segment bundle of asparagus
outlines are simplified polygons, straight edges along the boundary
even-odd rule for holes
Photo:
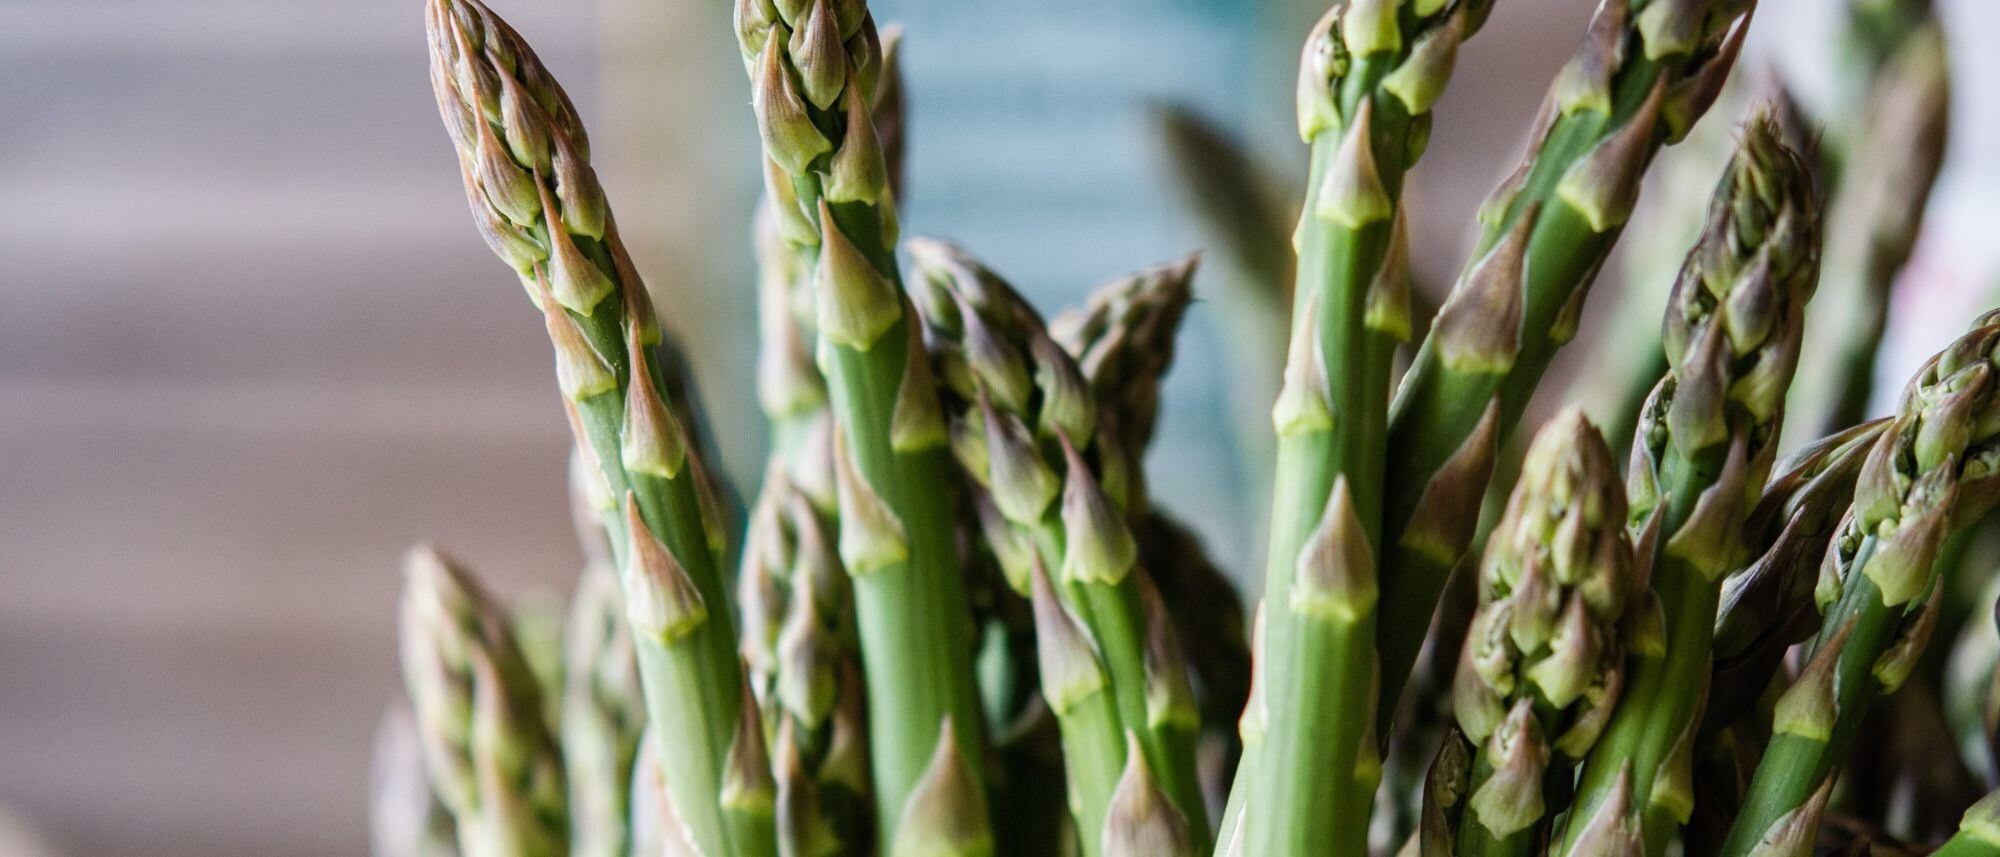
[[[1265,279],[1289,271],[1290,337],[1275,400],[1269,563],[1254,620],[1189,528],[1149,495],[1145,464],[1178,331],[1194,296],[1194,256],[1115,279],[1052,322],[965,248],[899,234],[903,104],[896,33],[879,30],[864,0],[738,0],[734,17],[762,145],[765,194],[754,228],[761,321],[758,393],[774,442],[739,540],[685,364],[621,241],[577,111],[525,40],[478,0],[428,0],[432,82],[480,234],[516,273],[545,322],[574,439],[572,504],[587,561],[560,641],[512,618],[460,566],[426,548],[408,559],[401,638],[411,710],[385,724],[375,842],[381,855],[698,855],[702,857],[1310,855],[1471,855],[1854,854],[2000,854],[2000,800],[1967,791],[1995,785],[1995,652],[1973,532],[2000,497],[2000,311],[1983,318],[1917,375],[1892,418],[1862,423],[1851,404],[1831,412],[1829,435],[1780,460],[1784,415],[1818,277],[1824,222],[1810,136],[1771,107],[1747,117],[1666,303],[1654,393],[1624,421],[1637,426],[1622,480],[1610,440],[1573,409],[1537,430],[1514,482],[1488,485],[1555,352],[1578,332],[1584,299],[1661,147],[1685,137],[1715,100],[1748,28],[1753,0],[1602,0],[1576,55],[1554,80],[1521,164],[1481,209],[1483,232],[1464,273],[1434,314],[1411,291],[1402,186],[1422,152],[1457,51],[1492,11],[1485,0],[1338,0],[1307,36],[1296,96],[1310,174],[1290,259],[1250,258]],[[1869,54],[1884,82],[1940,73],[1935,22],[1915,0],[1857,0],[1857,16],[1895,45]],[[1957,742],[1935,759],[1883,760],[1855,747],[1882,717],[1949,720]],[[1835,140],[1846,202],[1879,228],[1914,204],[1864,182],[1874,137]],[[1409,686],[1446,700],[1457,729],[1398,721]],[[1874,229],[1871,286],[1907,254],[1907,236]],[[1424,781],[1383,775],[1389,747],[1433,758]],[[1967,809],[1951,830],[1919,825],[1915,801]],[[1847,764],[1891,767],[1891,790],[1840,777]],[[1266,218],[1249,218],[1235,248],[1275,247]],[[1910,765],[1959,765],[1959,777],[1902,776]],[[1948,659],[1925,648],[1940,631],[1963,641]],[[1479,525],[1488,491],[1505,499],[1489,532]],[[1456,567],[1460,606],[1436,610]]]

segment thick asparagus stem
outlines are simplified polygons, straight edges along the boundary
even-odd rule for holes
[[[1787,825],[1816,815],[1813,796],[1827,788],[1871,701],[1901,684],[1921,654],[1934,621],[1942,586],[1933,563],[1943,539],[1955,529],[1977,519],[1994,505],[1997,492],[1992,469],[1993,445],[2000,436],[2000,394],[1992,377],[2000,344],[2000,313],[1989,313],[1977,321],[1973,330],[1931,359],[1906,388],[1895,420],[1872,447],[1858,477],[1853,507],[1827,553],[1815,595],[1826,617],[1804,671],[1776,704],[1773,739],[1760,762],[1722,853],[1728,857],[1754,853],[1760,842],[1780,836]]]
[[[432,549],[419,546],[405,558],[400,641],[405,682],[417,716],[418,731],[433,788],[456,820],[459,852],[467,857],[562,857],[569,853],[569,821],[561,756],[543,716],[541,691],[520,651],[506,615],[466,572]]]
[[[1708,687],[1714,626],[1722,579],[1749,559],[1741,538],[1747,515],[1769,473],[1782,423],[1784,396],[1796,365],[1806,306],[1816,282],[1819,247],[1810,169],[1766,110],[1746,122],[1739,147],[1711,202],[1708,222],[1674,285],[1662,337],[1670,368],[1642,414],[1629,470],[1633,519],[1658,528],[1650,564],[1652,591],[1658,598],[1658,636],[1634,645],[1625,697],[1580,775],[1576,808],[1564,838],[1565,854],[1583,857],[1578,844],[1593,815],[1608,806],[1611,792],[1628,787],[1640,815],[1645,854],[1658,855],[1692,810],[1692,759]]]
[[[670,799],[697,846],[710,855],[759,857],[775,852],[769,828],[768,772],[754,777],[762,736],[741,733],[743,686],[721,563],[723,512],[688,429],[690,392],[671,365],[663,365],[659,323],[620,239],[588,158],[587,140],[566,95],[520,36],[476,0],[431,0],[427,10],[433,86],[447,130],[456,146],[476,224],[498,256],[515,268],[542,314],[556,352],[558,379],[579,447],[603,481],[586,493],[610,504],[599,510],[621,571],[650,720],[656,730]]]
[[[1374,640],[1388,390],[1394,348],[1410,331],[1406,241],[1399,204],[1404,173],[1422,152],[1432,106],[1449,79],[1458,46],[1484,22],[1488,2],[1427,2],[1408,5],[1370,0],[1335,4],[1307,37],[1297,92],[1300,133],[1310,148],[1309,190],[1294,242],[1298,253],[1290,357],[1273,415],[1278,443],[1266,581],[1266,662],[1259,667],[1264,696],[1258,742],[1247,740],[1236,788],[1245,789],[1244,846],[1249,854],[1365,854],[1368,811],[1382,769],[1374,730],[1378,665]]]
[[[1397,391],[1391,410],[1384,512],[1380,638],[1383,682],[1381,718],[1391,718],[1446,578],[1474,538],[1481,496],[1500,443],[1517,423],[1554,352],[1575,333],[1584,296],[1631,210],[1642,174],[1660,145],[1681,139],[1712,102],[1736,58],[1752,0],[1602,0],[1580,49],[1553,84],[1520,166],[1482,206],[1483,236]]]
[[[631,627],[627,624],[618,575],[610,565],[592,563],[580,575],[565,629],[565,662],[560,729],[572,818],[571,853],[577,857],[624,857],[630,847],[631,789],[635,760],[645,726],[645,711]]]
[[[1114,781],[1126,768],[1123,734],[1130,731],[1146,755],[1147,768],[1183,816],[1192,842],[1208,844],[1207,816],[1194,766],[1194,736],[1199,724],[1177,639],[1164,609],[1157,609],[1146,570],[1137,565],[1137,547],[1127,518],[1137,489],[1136,460],[1124,443],[1129,434],[1111,418],[1126,413],[1151,415],[1149,410],[1100,402],[1080,368],[1046,330],[1032,308],[1002,280],[958,249],[935,241],[913,240],[909,246],[923,279],[920,306],[962,437],[975,438],[976,447],[961,443],[959,462],[988,493],[1015,536],[1011,539],[1031,544],[1044,563],[1062,571],[1056,594],[1095,639],[1117,718],[1106,771],[1094,772]],[[1087,842],[1100,834],[1081,825],[1101,808],[1079,808],[1080,836]]]
[[[1572,767],[1595,743],[1618,702],[1627,635],[1636,632],[1634,623],[1621,623],[1627,605],[1644,594],[1644,571],[1637,566],[1626,531],[1627,503],[1610,447],[1577,409],[1553,418],[1537,435],[1502,519],[1489,539],[1479,575],[1480,602],[1467,635],[1454,684],[1454,708],[1462,731],[1477,747],[1473,760],[1469,810],[1461,826],[1459,855],[1536,855],[1550,819],[1562,810]]]
[[[742,0],[735,11],[739,43],[754,84],[754,102],[767,163],[767,188],[782,237],[812,259],[819,364],[828,381],[837,428],[834,450],[842,558],[853,577],[859,633],[867,675],[871,750],[878,830],[893,847],[918,847],[898,825],[922,811],[906,806],[921,779],[940,764],[965,764],[972,776],[932,778],[940,788],[968,787],[982,793],[968,796],[922,791],[926,800],[959,800],[984,807],[985,744],[971,659],[974,642],[956,555],[944,427],[893,254],[897,228],[885,157],[869,105],[882,69],[881,44],[864,4],[819,0],[807,3]],[[971,830],[944,837],[952,843],[981,840]],[[941,740],[937,729],[955,723],[952,740]],[[945,750],[964,756],[954,763],[936,755]]]

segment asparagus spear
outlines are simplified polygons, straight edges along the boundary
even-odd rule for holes
[[[926,799],[984,806],[985,745],[971,661],[972,634],[954,546],[944,426],[893,255],[897,227],[884,154],[868,103],[882,68],[881,45],[864,3],[741,1],[735,10],[739,43],[754,84],[754,102],[767,163],[767,187],[781,235],[812,264],[819,362],[827,378],[838,429],[834,447],[842,558],[852,575],[867,685],[878,828],[891,847],[918,847],[902,827],[943,809],[908,805],[920,781],[978,792],[970,795],[922,792]],[[971,830],[950,832],[927,848],[991,839]],[[971,776],[949,777],[932,765],[966,766]],[[944,723],[956,723],[957,735],[940,735]]]
[[[1194,733],[1199,726],[1177,638],[1145,570],[1137,566],[1137,546],[1127,519],[1135,489],[1136,462],[1121,445],[1125,431],[1105,425],[1110,416],[1133,411],[1099,401],[1080,368],[1046,330],[1036,313],[1010,286],[956,247],[919,238],[909,244],[923,283],[918,304],[960,427],[955,434],[977,436],[977,447],[960,443],[960,463],[987,492],[1005,521],[996,543],[1025,542],[1041,561],[1062,571],[1057,597],[1093,638],[1116,713],[1109,732],[1093,726],[1093,755],[1103,766],[1087,775],[1114,782],[1127,768],[1124,733],[1131,732],[1145,753],[1147,770],[1171,799],[1193,844],[1207,845],[1207,816],[1194,766]],[[1087,789],[1074,811],[1086,852],[1104,835],[1094,826],[1111,795]]]
[[[1267,661],[1258,667],[1265,702],[1247,736],[1237,779],[1246,851],[1259,855],[1364,854],[1370,802],[1382,769],[1374,731],[1378,665],[1374,644],[1387,399],[1394,347],[1410,330],[1406,240],[1398,204],[1404,173],[1421,153],[1433,105],[1447,83],[1459,44],[1480,27],[1491,4],[1481,0],[1400,4],[1369,0],[1335,4],[1309,35],[1303,54],[1296,102],[1301,135],[1312,151],[1308,194],[1294,241],[1299,258],[1293,295],[1293,332],[1283,387],[1273,412],[1278,445],[1265,590]]]
[[[577,857],[621,857],[629,852],[632,805],[630,792],[635,761],[645,724],[645,710],[631,629],[625,619],[622,593],[616,571],[607,564],[588,564],[579,578],[566,627],[564,684],[560,730],[572,818],[571,853]]]
[[[773,853],[761,735],[744,733],[743,687],[720,561],[725,542],[718,489],[705,473],[700,446],[690,435],[691,395],[661,343],[660,325],[621,241],[588,158],[588,142],[567,97],[521,36],[476,0],[431,0],[427,8],[432,80],[446,128],[456,146],[475,223],[496,253],[516,270],[544,318],[557,358],[557,375],[579,448],[603,482],[586,493],[609,504],[599,510],[621,571],[650,721],[657,731],[670,799],[697,846],[710,856],[757,857]]]
[[[786,476],[782,460],[774,454],[752,516],[739,578],[745,617],[744,655],[752,689],[765,715],[765,732],[775,748],[779,839],[782,853],[819,855],[870,854],[872,813],[867,801],[868,777],[859,654],[853,624],[851,588],[822,512]]]
[[[1470,798],[1458,845],[1460,855],[1532,855],[1545,836],[1547,822],[1563,809],[1564,792],[1572,767],[1596,742],[1619,698],[1625,637],[1640,630],[1638,623],[1621,623],[1627,605],[1644,593],[1644,577],[1625,531],[1627,503],[1610,447],[1578,409],[1559,415],[1538,432],[1506,510],[1489,540],[1479,574],[1480,601],[1459,662],[1452,698],[1461,729],[1475,745]]]
[[[1713,197],[1706,226],[1674,286],[1662,335],[1669,367],[1642,414],[1629,473],[1634,520],[1658,527],[1651,562],[1651,584],[1660,606],[1658,636],[1634,646],[1625,697],[1581,773],[1575,814],[1564,835],[1564,854],[1579,855],[1586,820],[1609,806],[1612,791],[1628,788],[1640,816],[1645,854],[1659,854],[1692,809],[1691,765],[1706,694],[1721,579],[1748,559],[1741,538],[1746,516],[1770,469],[1782,423],[1784,396],[1795,368],[1805,309],[1816,282],[1819,248],[1810,170],[1766,109],[1747,120],[1738,149]]]
[[[1753,0],[1602,0],[1583,43],[1551,87],[1522,163],[1482,206],[1483,231],[1474,254],[1417,353],[1391,407],[1381,565],[1382,720],[1391,718],[1446,578],[1475,535],[1480,499],[1500,443],[1515,425],[1555,351],[1574,335],[1585,295],[1632,207],[1644,169],[1661,144],[1682,139],[1713,101],[1736,58]]]
[[[1157,420],[1162,380],[1171,364],[1180,323],[1193,299],[1192,277],[1199,257],[1192,255],[1112,280],[1093,291],[1083,307],[1064,311],[1050,323],[1050,333],[1074,359],[1099,400],[1100,444],[1108,432],[1117,431],[1114,441],[1126,460],[1126,505],[1138,551],[1138,561],[1156,584],[1194,678],[1205,744],[1203,789],[1219,802],[1241,751],[1233,722],[1241,713],[1248,690],[1249,658],[1243,607],[1234,586],[1187,527],[1147,501],[1142,458]],[[1211,756],[1217,771],[1208,775]]]
[[[1942,588],[1932,564],[1944,536],[1989,511],[1999,493],[1990,474],[1990,447],[2000,426],[2000,398],[1991,379],[1995,349],[2000,346],[2000,313],[1988,313],[1964,336],[1933,358],[1906,387],[1895,420],[1871,448],[1858,476],[1854,504],[1826,556],[1815,597],[1826,617],[1803,672],[1776,704],[1773,740],[1759,763],[1746,800],[1725,844],[1723,855],[1745,855],[1816,813],[1813,796],[1827,787],[1871,701],[1902,684],[1926,644]]]
[[[1801,400],[1825,409],[1815,415],[1822,433],[1842,429],[1865,418],[1874,389],[1876,358],[1888,320],[1890,296],[1898,273],[1909,259],[1921,229],[1930,193],[1944,159],[1950,91],[1943,27],[1926,0],[1850,0],[1848,74],[1843,109],[1830,116],[1827,151],[1828,171],[1837,177],[1827,212],[1828,256],[1826,287],[1830,311],[1815,323],[1818,335],[1808,338],[1808,356],[1827,361],[1834,371],[1819,374],[1800,392]]]
[[[569,823],[561,755],[544,719],[540,689],[520,650],[505,614],[465,571],[431,548],[419,546],[405,558],[400,640],[406,688],[413,703],[429,776],[439,797],[455,818],[459,852],[467,857],[561,857],[568,854]]]

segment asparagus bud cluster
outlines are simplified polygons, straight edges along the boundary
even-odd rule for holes
[[[1206,813],[1194,767],[1194,734],[1199,721],[1178,639],[1148,575],[1141,566],[1128,514],[1135,460],[1112,443],[1119,433],[1099,430],[1104,408],[1077,363],[1049,333],[1033,309],[1009,285],[956,247],[929,240],[911,240],[910,249],[924,285],[917,292],[942,382],[952,395],[954,450],[1001,520],[988,525],[991,541],[1018,546],[1012,558],[1002,557],[1016,588],[1036,599],[1044,695],[1062,723],[1065,744],[1091,742],[1089,757],[1104,763],[1093,771],[1072,771],[1073,782],[1095,783],[1073,809],[1087,853],[1110,853],[1112,830],[1128,824],[1182,832],[1190,849],[1207,844]],[[1134,766],[1173,800],[1120,803],[1100,787],[1116,781]],[[1178,816],[1172,823],[1120,818],[1141,810]],[[1125,757],[1128,745],[1143,750],[1140,763]],[[1039,584],[1053,568],[1061,580]]]
[[[1568,779],[1566,771],[1592,747],[1617,703],[1622,682],[1626,606],[1645,590],[1626,530],[1626,501],[1611,448],[1578,410],[1570,410],[1555,418],[1537,434],[1505,511],[1489,540],[1479,572],[1479,601],[1454,680],[1454,708],[1463,734],[1478,746],[1472,788],[1461,854],[1527,852],[1534,828],[1561,808],[1559,800],[1545,793],[1544,781]]]
[[[1934,565],[1942,541],[1952,530],[1984,515],[2000,498],[2000,482],[1994,467],[2000,435],[2000,392],[1994,381],[1996,351],[2000,351],[2000,312],[1976,320],[1973,330],[1932,358],[1904,391],[1895,419],[1872,444],[1857,478],[1853,504],[1828,549],[1815,596],[1826,617],[1805,668],[1775,705],[1772,742],[1758,766],[1746,802],[1723,849],[1726,855],[1755,854],[1760,843],[1782,840],[1789,830],[1815,827],[1824,801],[1814,798],[1831,784],[1833,763],[1846,752],[1869,701],[1896,688],[1909,676],[1933,629],[1942,591]]]
[[[406,687],[415,708],[419,735],[433,789],[457,821],[458,848],[469,857],[495,857],[518,854],[560,857],[569,853],[569,817],[562,758],[544,717],[540,687],[521,652],[506,616],[464,571],[436,551],[419,546],[406,557],[400,636]]]
[[[1746,122],[1738,148],[1710,204],[1705,230],[1686,260],[1671,295],[1662,339],[1670,368],[1641,413],[1629,474],[1632,515],[1658,528],[1652,556],[1652,590],[1659,596],[1661,639],[1635,649],[1628,695],[1584,768],[1577,804],[1582,818],[1606,808],[1611,793],[1628,777],[1649,854],[1657,852],[1693,808],[1692,754],[1704,707],[1721,579],[1749,559],[1742,538],[1744,523],[1772,465],[1786,392],[1795,368],[1805,309],[1816,283],[1819,247],[1810,170],[1766,110]],[[1572,821],[1564,844],[1576,855],[1584,825]]]
[[[1050,335],[1074,358],[1094,394],[1117,423],[1113,428],[1123,436],[1119,442],[1125,449],[1144,449],[1152,439],[1160,405],[1160,384],[1174,357],[1176,336],[1193,295],[1192,280],[1200,257],[1192,255],[1173,262],[1153,266],[1106,283],[1092,292],[1084,305],[1059,314],[1050,324]]]

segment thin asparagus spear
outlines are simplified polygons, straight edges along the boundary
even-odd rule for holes
[[[1854,503],[1823,564],[1816,597],[1826,617],[1803,673],[1776,703],[1773,740],[1758,765],[1749,792],[1722,851],[1728,857],[1753,853],[1760,842],[1780,835],[1785,826],[1815,814],[1812,796],[1829,784],[1872,700],[1902,684],[1925,646],[1942,589],[1933,563],[1942,540],[1954,529],[1979,518],[1995,504],[1990,448],[2000,432],[2000,396],[1993,379],[1995,349],[2000,346],[2000,312],[1979,318],[1973,330],[1930,360],[1905,390],[1895,421],[1872,447],[1858,477]]]
[[[399,702],[389,707],[378,727],[370,774],[369,826],[372,857],[455,857],[459,854],[452,813],[440,801],[427,771],[422,743],[413,714],[405,703]]]
[[[1644,571],[1637,564],[1626,532],[1627,502],[1610,447],[1578,409],[1554,418],[1538,432],[1504,514],[1488,542],[1479,577],[1480,600],[1459,664],[1452,697],[1460,726],[1475,746],[1469,803],[1459,839],[1460,855],[1537,855],[1549,820],[1562,810],[1567,784],[1573,767],[1593,746],[1618,702],[1627,637],[1639,631],[1637,623],[1621,623],[1627,606],[1644,593]]]
[[[1101,442],[1106,432],[1118,431],[1117,447],[1126,457],[1127,510],[1138,549],[1138,561],[1156,584],[1194,678],[1203,732],[1202,785],[1212,802],[1219,803],[1241,751],[1234,724],[1247,696],[1250,667],[1244,610],[1234,585],[1209,557],[1194,532],[1148,502],[1142,458],[1158,417],[1161,383],[1173,359],[1179,326],[1193,298],[1192,278],[1198,258],[1193,255],[1113,280],[1094,290],[1083,307],[1063,311],[1050,324],[1050,333],[1075,359],[1098,399]]]
[[[567,622],[560,733],[568,786],[572,820],[571,853],[577,857],[624,857],[630,847],[631,789],[634,765],[645,724],[645,710],[631,629],[625,619],[622,593],[616,571],[610,565],[591,563],[581,573]]]
[[[1944,159],[1950,94],[1947,48],[1942,26],[1926,0],[1853,0],[1849,5],[1847,76],[1842,108],[1829,116],[1826,158],[1832,192],[1827,212],[1828,256],[1825,288],[1830,311],[1815,321],[1817,335],[1808,338],[1808,357],[1825,360],[1833,371],[1818,373],[1800,393],[1800,400],[1824,409],[1814,417],[1822,434],[1840,430],[1864,419],[1875,387],[1875,361],[1888,321],[1890,296],[1898,273],[1909,259],[1921,229],[1930,193]]]
[[[1272,414],[1278,440],[1266,582],[1268,661],[1259,667],[1264,696],[1257,742],[1247,741],[1235,788],[1244,790],[1246,852],[1261,855],[1364,855],[1369,807],[1382,770],[1374,727],[1379,666],[1375,648],[1376,600],[1389,382],[1395,345],[1410,334],[1407,249],[1399,202],[1404,173],[1422,152],[1432,107],[1449,79],[1458,45],[1480,27],[1491,4],[1482,0],[1400,4],[1369,0],[1334,5],[1310,34],[1303,53],[1297,97],[1300,131],[1311,152],[1310,185],[1295,240],[1299,260],[1293,297],[1293,330],[1285,381]]]
[[[1692,810],[1691,765],[1707,691],[1715,617],[1723,577],[1749,559],[1740,538],[1747,515],[1772,466],[1787,388],[1795,368],[1806,306],[1816,282],[1819,248],[1810,170],[1766,109],[1746,121],[1739,147],[1712,200],[1707,225],[1675,284],[1662,334],[1669,367],[1642,414],[1630,464],[1632,515],[1658,528],[1651,560],[1651,592],[1659,598],[1656,633],[1633,647],[1625,696],[1581,773],[1575,811],[1564,835],[1564,854],[1583,857],[1581,835],[1616,790],[1628,788],[1640,815],[1645,854],[1658,855]]]
[[[761,735],[741,734],[743,686],[721,564],[724,510],[689,431],[692,391],[667,358],[658,321],[621,241],[588,158],[588,143],[568,98],[522,38],[476,0],[431,0],[427,8],[433,86],[444,122],[458,152],[475,223],[496,253],[516,270],[545,321],[557,358],[557,375],[579,448],[603,482],[586,493],[612,505],[599,509],[621,570],[649,716],[657,732],[669,795],[697,847],[713,857],[760,857],[773,853]]]
[[[743,591],[763,593],[745,600],[746,627],[756,626],[758,637],[745,637],[745,650],[762,649],[756,657],[746,656],[762,697],[767,729],[776,749],[780,848],[786,854],[834,855],[870,853],[873,814],[867,800],[868,780],[859,652],[854,633],[851,589],[822,512],[784,478],[781,463],[773,459],[754,517],[743,564]]]
[[[1629,214],[1646,166],[1661,144],[1682,139],[1714,99],[1736,58],[1753,0],[1602,0],[1583,43],[1552,86],[1521,164],[1482,206],[1483,236],[1396,393],[1390,420],[1381,566],[1382,721],[1392,715],[1446,578],[1474,537],[1483,490],[1500,444],[1516,424],[1556,350],[1573,336],[1588,288]]]
[[[1137,565],[1137,548],[1127,518],[1136,484],[1136,462],[1121,442],[1127,436],[1120,426],[1107,428],[1109,416],[1130,411],[1100,403],[1077,365],[1047,331],[1032,308],[1002,280],[955,247],[919,238],[908,243],[924,285],[919,306],[960,426],[983,437],[976,451],[965,447],[959,461],[987,492],[1012,529],[1049,565],[1060,568],[1059,598],[1095,639],[1117,712],[1106,772],[1113,781],[1126,769],[1123,733],[1130,731],[1146,754],[1147,767],[1185,819],[1191,842],[1207,846],[1207,816],[1194,766],[1194,733],[1199,726],[1176,637],[1145,571]],[[1075,811],[1086,848],[1102,834],[1085,824],[1103,809],[1091,805]]]
[[[1947,717],[1958,743],[1960,755],[1967,769],[1987,788],[2000,787],[2000,577],[1994,577],[1982,591],[1978,602],[1986,611],[1971,618],[1960,632],[1949,657],[1943,691]]]
[[[400,640],[406,686],[417,715],[418,731],[432,784],[456,820],[459,852],[468,857],[561,857],[569,853],[568,815],[561,755],[543,717],[541,691],[519,649],[506,615],[466,572],[429,547],[417,547],[405,558]]]
[[[741,0],[735,12],[739,43],[754,84],[754,102],[767,163],[767,186],[781,235],[813,264],[819,363],[828,380],[838,430],[834,446],[842,560],[853,575],[858,624],[869,689],[870,739],[878,831],[893,847],[918,847],[899,826],[928,810],[906,805],[921,778],[942,787],[967,787],[980,794],[923,793],[928,798],[984,807],[985,744],[971,658],[973,637],[955,549],[949,464],[944,453],[945,429],[893,253],[897,228],[884,155],[869,103],[882,68],[881,48],[873,21],[862,2]],[[979,831],[936,832],[936,847],[991,839]],[[971,776],[946,777],[932,765],[966,766]],[[943,723],[956,723],[954,737],[938,735]],[[937,755],[941,747],[963,756],[956,760]]]

